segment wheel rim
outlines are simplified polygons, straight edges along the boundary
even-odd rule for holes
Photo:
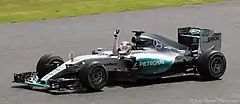
[[[50,64],[54,65],[51,67],[56,68],[62,64],[64,63],[60,60],[57,59],[50,61]]]
[[[102,68],[96,67],[95,69],[94,67],[94,71],[93,69],[90,75],[91,82],[93,85],[97,85],[101,84],[104,80],[105,76],[104,71],[103,72]]]
[[[223,63],[223,62],[221,58],[219,57],[214,58],[211,62],[210,67],[211,68],[213,73],[220,73],[222,70],[223,65],[222,67]]]

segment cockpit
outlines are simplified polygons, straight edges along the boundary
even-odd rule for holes
[[[133,31],[135,34],[132,38],[131,40],[134,45],[135,48],[133,49],[137,49],[148,48],[159,49],[163,48],[164,45],[162,41],[159,40],[152,37],[145,35],[143,35],[141,34],[146,32],[139,30],[141,31]]]
[[[131,40],[134,45],[135,49],[142,47],[146,47],[151,45],[152,44],[151,39],[147,38],[148,37],[143,37],[142,34],[146,32],[145,31],[139,30],[135,30],[131,32],[135,33]]]

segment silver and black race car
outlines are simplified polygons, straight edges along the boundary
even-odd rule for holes
[[[183,27],[178,29],[178,42],[173,41],[157,34],[147,34],[141,30],[136,30],[132,31],[134,34],[131,40],[132,44],[131,50],[125,51],[118,51],[117,47],[118,43],[118,36],[120,30],[116,30],[114,34],[113,49],[109,51],[105,51],[101,48],[94,50],[91,54],[78,56],[75,57],[73,53],[69,53],[69,60],[65,61],[59,56],[51,54],[43,55],[37,63],[36,71],[14,74],[14,83],[19,83],[26,84],[30,86],[34,86],[43,87],[49,90],[76,89],[77,88],[82,87],[88,91],[100,91],[106,85],[108,81],[136,81],[140,79],[152,79],[176,75],[183,73],[193,73],[200,76],[205,79],[210,80],[216,80],[224,75],[226,68],[226,58],[221,52],[221,37],[222,33],[216,33],[212,30],[193,27]]]

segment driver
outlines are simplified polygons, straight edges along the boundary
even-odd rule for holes
[[[128,51],[132,49],[132,47],[131,43],[127,41],[123,41],[120,45],[119,49],[117,50],[120,51]]]

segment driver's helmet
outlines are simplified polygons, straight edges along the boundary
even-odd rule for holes
[[[119,51],[128,51],[132,49],[131,43],[127,41],[123,41],[120,45],[119,49],[121,50]]]

